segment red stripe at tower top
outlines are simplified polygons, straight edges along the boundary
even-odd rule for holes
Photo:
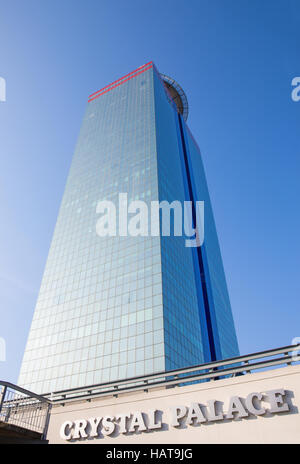
[[[89,96],[88,102],[90,102],[102,95],[117,87],[122,84],[144,72],[153,67],[153,63],[149,62],[133,71],[118,79],[110,84],[106,86],[94,93]]]

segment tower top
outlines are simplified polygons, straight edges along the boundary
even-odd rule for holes
[[[186,121],[188,117],[188,112],[189,110],[188,105],[188,101],[185,93],[180,85],[172,78],[164,74],[159,73],[171,97],[175,104],[176,104],[178,113],[180,113],[183,117],[184,121]]]

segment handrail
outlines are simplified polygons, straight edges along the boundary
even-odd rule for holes
[[[167,374],[170,375],[175,375],[190,372],[201,369],[211,369],[219,367],[226,365],[234,364],[264,357],[274,356],[282,353],[300,350],[300,344],[296,345],[291,345],[279,348],[253,353],[232,358],[227,358],[221,361],[215,361],[207,363],[174,370],[157,372],[157,373],[127,378],[116,382],[106,382],[99,384],[94,384],[82,387],[79,387],[71,389],[59,390],[42,394],[47,397],[59,394],[64,394],[72,390],[72,392],[78,391],[76,392],[86,391],[96,387],[98,385],[102,387],[117,383],[118,385],[122,384],[126,384],[130,381],[136,381],[153,378],[160,377]]]
[[[250,372],[254,370],[271,367],[283,364],[290,364],[295,361],[294,355],[288,355],[289,352],[300,351],[300,344],[296,345],[291,345],[279,348],[226,359],[180,369],[160,372],[143,376],[133,377],[117,381],[109,382],[71,389],[56,391],[45,395],[50,396],[52,403],[64,403],[68,401],[80,400],[84,398],[89,399],[100,396],[117,395],[119,393],[139,390],[143,390],[160,386],[173,386],[199,380],[207,380],[245,372]],[[248,362],[283,354],[277,358],[253,363]],[[187,376],[190,372],[195,374]],[[232,367],[226,367],[234,364],[236,364]],[[185,377],[177,377],[181,375]],[[299,356],[297,360],[300,360]]]
[[[5,386],[12,389],[24,394],[25,395],[29,396],[27,397],[32,397],[37,399],[42,402],[46,402],[50,404],[52,402],[49,400],[50,399],[32,392],[16,385],[9,382],[0,380],[0,386]]]
[[[41,438],[45,437],[48,418],[51,406],[51,402],[49,399],[18,386],[6,381],[0,381],[0,423],[1,427],[14,427],[18,430],[25,430],[31,433],[38,433],[37,437]]]

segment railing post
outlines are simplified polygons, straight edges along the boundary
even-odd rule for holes
[[[209,373],[212,374],[218,370],[215,368],[211,368],[210,370],[209,368]],[[214,381],[218,378],[215,376],[211,376],[209,379],[209,381]]]
[[[5,397],[7,389],[7,386],[2,386],[1,390],[0,391],[0,412],[1,414],[3,404]]]
[[[248,360],[246,360],[245,362],[244,360],[244,364],[245,366],[249,366],[250,364]],[[252,373],[251,372],[250,368],[247,372],[246,370],[246,372]]]
[[[9,407],[8,406],[4,421],[7,422],[9,421],[10,416],[11,412],[11,408]]]
[[[50,413],[52,406],[49,402],[46,407],[46,413],[44,419],[43,427],[42,440],[45,440],[47,435],[48,428],[50,416]]]

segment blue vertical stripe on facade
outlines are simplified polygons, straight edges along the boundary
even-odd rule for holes
[[[211,357],[213,361],[220,358],[221,356],[219,340],[219,335],[216,324],[215,312],[213,299],[211,293],[211,286],[208,266],[204,256],[205,243],[200,247],[193,248],[193,252],[197,254],[198,270],[197,270],[200,274],[200,278],[204,301],[204,307]],[[196,201],[200,201],[203,199],[198,199],[195,186],[194,176],[191,167],[188,146],[186,142],[186,138],[184,126],[184,122],[180,114],[178,115],[181,137],[181,142],[182,142],[186,175],[188,180],[190,198],[194,206]],[[194,217],[193,218],[196,224],[195,208],[193,208]]]

